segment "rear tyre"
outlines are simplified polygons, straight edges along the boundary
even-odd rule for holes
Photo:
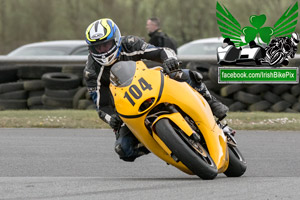
[[[229,156],[229,165],[227,169],[224,173],[227,177],[238,177],[242,176],[245,172],[247,167],[246,162],[242,155],[238,149],[239,148],[229,145],[228,144]]]
[[[203,179],[214,179],[217,175],[218,171],[216,166],[214,162],[210,156],[204,148],[200,144],[195,142],[193,145],[187,141],[181,133],[177,133],[174,129],[170,123],[168,119],[162,119],[157,122],[155,126],[156,132],[159,137],[166,145],[178,159],[196,175]],[[195,148],[195,143],[197,146],[197,148]]]

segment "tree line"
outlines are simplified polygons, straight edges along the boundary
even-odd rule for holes
[[[156,16],[162,21],[162,30],[175,39],[179,45],[199,38],[214,37],[221,36],[216,21],[216,0],[145,0],[0,0],[0,54],[5,54],[17,47],[21,45],[33,42],[53,40],[76,39],[84,39],[85,30],[90,23],[100,18],[110,18],[114,20],[120,28],[122,35],[136,35],[141,37],[148,41],[149,38],[146,31],[146,20],[150,17]],[[288,7],[296,2],[295,0],[253,0],[249,1],[231,0],[219,0],[218,2],[226,6],[226,7],[240,23],[243,27],[250,25],[249,20],[249,16],[264,14],[268,17],[265,25],[272,26],[285,11]],[[298,26],[296,30],[300,30]]]

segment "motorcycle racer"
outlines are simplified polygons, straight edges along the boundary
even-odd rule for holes
[[[277,37],[272,39],[269,44],[266,48],[266,57],[264,58],[264,62],[266,62],[272,65],[279,64],[286,65],[290,64],[288,58],[294,58],[295,55],[298,49],[297,46],[299,42],[299,34],[295,32],[291,34],[291,37]]]
[[[179,65],[175,52],[171,49],[167,48],[156,47],[145,42],[140,38],[136,36],[122,36],[118,27],[111,19],[103,18],[91,23],[86,30],[86,41],[89,47],[89,53],[88,58],[84,72],[84,76],[88,90],[96,106],[99,116],[102,120],[110,125],[116,134],[115,150],[119,155],[120,159],[127,161],[134,161],[136,158],[150,152],[143,146],[138,146],[139,142],[127,127],[123,123],[114,109],[114,103],[109,89],[110,79],[110,69],[113,64],[119,61],[136,61],[145,59],[163,63],[163,69],[168,73],[173,70],[178,69]],[[217,118],[221,118],[226,115],[228,108],[211,95],[202,81],[202,74],[184,69],[183,68],[182,73],[171,73],[170,77],[178,81],[186,82],[203,95],[209,104],[213,113]]]

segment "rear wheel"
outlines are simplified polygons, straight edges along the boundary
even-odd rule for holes
[[[228,145],[229,155],[229,165],[227,169],[224,173],[227,177],[237,177],[241,176],[245,173],[247,166],[246,167],[246,162],[242,155],[236,146]]]
[[[162,119],[157,122],[155,126],[156,132],[159,137],[166,145],[172,152],[172,156],[174,156],[193,172],[193,173],[203,179],[214,179],[217,175],[218,171],[216,166],[214,162],[204,147],[198,142],[181,133],[173,127],[170,123],[168,119]]]

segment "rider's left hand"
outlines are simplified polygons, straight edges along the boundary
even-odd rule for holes
[[[164,71],[168,74],[173,71],[179,68],[179,65],[180,63],[176,58],[172,57],[173,58],[169,58],[164,61],[163,66]]]

